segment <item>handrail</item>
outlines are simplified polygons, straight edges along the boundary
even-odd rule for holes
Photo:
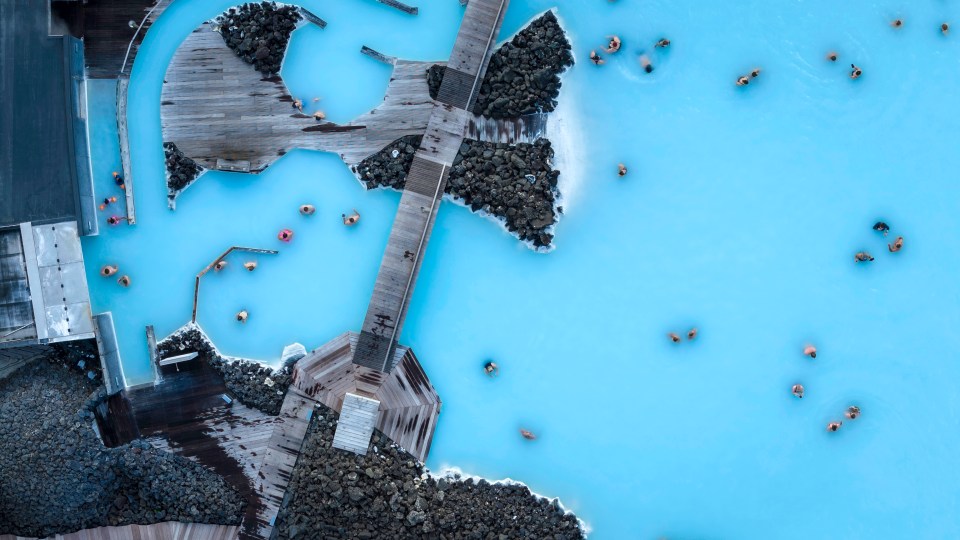
[[[9,332],[1,336],[0,335],[0,340],[4,339],[25,329],[36,325],[35,321],[24,325]]]
[[[218,263],[228,256],[232,251],[241,251],[265,254],[277,254],[278,250],[271,250],[259,248],[252,248],[240,246],[232,246],[224,252],[197,274],[195,278],[195,290],[194,295],[192,317],[191,321],[196,324],[198,305],[198,300],[200,284],[200,278],[204,275]]]
[[[467,103],[468,110],[472,110],[472,104],[477,85],[481,80],[481,72],[484,65],[488,60],[486,56],[492,53],[491,48],[492,42],[499,26],[496,22],[499,22],[503,14],[504,6],[507,0],[501,0],[500,6],[498,10],[496,20],[492,28],[488,37],[485,49],[484,58],[476,75]]]
[[[145,23],[153,12],[164,0],[157,0],[153,7],[147,12],[130,41],[127,48],[123,62],[121,66],[120,74],[124,73],[126,66],[132,47]]]
[[[428,230],[430,229],[430,224],[438,204],[438,200],[441,196],[440,191],[443,184],[442,180],[447,167],[444,163],[440,175],[440,180],[437,184],[437,188],[431,202],[430,212],[428,214],[426,224],[421,235],[417,250],[413,259],[413,267],[409,275],[400,303],[392,333],[387,347],[387,351],[381,371],[386,372],[393,355],[393,345],[395,341],[408,295],[421,257]]]

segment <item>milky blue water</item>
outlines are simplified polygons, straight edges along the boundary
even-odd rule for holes
[[[452,465],[491,478],[512,477],[561,500],[591,525],[593,538],[948,538],[960,536],[960,478],[953,451],[960,445],[958,381],[958,215],[960,35],[941,36],[939,23],[960,20],[960,6],[944,0],[851,2],[778,0],[707,3],[694,0],[512,1],[502,33],[509,36],[537,13],[553,6],[569,31],[579,63],[565,76],[560,116],[551,120],[567,197],[553,253],[534,254],[492,223],[450,203],[441,208],[403,333],[445,401],[428,466]],[[175,213],[166,208],[159,116],[160,83],[172,53],[192,28],[230,5],[228,1],[177,0],[150,31],[134,66],[129,117],[139,224],[107,229],[84,245],[95,311],[114,311],[128,384],[149,378],[143,326],[152,323],[163,336],[190,319],[194,275],[230,245],[277,248],[253,274],[236,270],[245,259],[203,280],[199,322],[226,354],[276,361],[284,345],[297,340],[312,349],[345,330],[359,330],[399,195],[386,191],[365,192],[335,156],[303,151],[289,154],[259,176],[210,172],[181,196]],[[363,43],[390,55],[425,60],[447,57],[463,10],[454,0],[421,0],[419,17],[406,16],[369,0],[304,3],[331,24],[324,31],[310,27],[296,31],[282,73],[293,93],[312,106],[314,96],[332,120],[344,121],[379,103],[390,69],[358,54]],[[90,84],[91,141],[98,193],[116,193],[108,174],[118,168],[112,84]],[[623,37],[624,49],[597,68],[585,58],[613,32]],[[880,217],[907,240],[903,251],[892,255],[870,226]],[[95,274],[108,261],[134,279],[129,290]],[[856,403],[864,415],[830,435],[824,426]],[[698,340],[673,346],[664,335],[699,327]],[[363,216],[360,227],[345,229],[338,216],[355,207]],[[485,358],[497,359],[502,375],[491,381],[480,371]],[[745,89],[732,82],[756,66],[763,74]],[[296,230],[294,243],[281,246],[274,236],[282,226]],[[655,72],[641,74],[636,58],[642,51],[652,56]],[[871,265],[855,265],[852,254],[865,248],[877,258]],[[303,219],[295,209],[302,201],[318,205],[318,215]],[[674,41],[667,52],[650,49],[661,35]],[[252,314],[243,327],[231,318],[243,306]],[[806,342],[819,346],[816,361],[800,354]],[[796,381],[807,387],[802,401],[789,395]],[[851,61],[865,70],[861,80],[848,78]],[[518,437],[521,426],[539,435],[532,444]],[[615,176],[618,160],[631,168],[626,179]],[[830,49],[841,54],[836,65],[823,60]],[[898,16],[906,22],[899,31],[887,24]]]

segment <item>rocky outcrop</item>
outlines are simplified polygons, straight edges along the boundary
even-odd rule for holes
[[[557,221],[560,209],[557,204],[559,195],[558,182],[560,172],[550,168],[553,151],[549,140],[541,139],[532,144],[522,143],[514,145],[481,142],[467,139],[462,144],[449,175],[445,192],[477,212],[485,212],[499,219],[507,229],[536,248],[550,247],[553,239],[552,228]],[[380,152],[363,160],[354,171],[368,188],[387,187],[402,190],[415,152],[421,140],[421,136],[409,136],[397,140]]]
[[[321,405],[315,411],[288,490],[288,501],[278,516],[276,530],[280,539],[346,538],[437,539],[473,538],[482,539],[535,538],[568,540],[585,538],[575,516],[564,511],[556,500],[551,501],[535,496],[523,485],[493,484],[483,481],[437,478],[430,476],[419,462],[380,433],[374,432],[372,447],[365,457],[331,448],[338,414]]]
[[[185,155],[178,148],[175,143],[169,142],[163,143],[167,175],[168,201],[171,208],[175,207],[175,198],[201,174],[203,170],[196,162]]]
[[[141,441],[114,448],[104,448],[91,427],[94,417],[91,408],[98,402],[98,394],[88,398],[96,388],[86,374],[69,367],[54,353],[52,357],[32,363],[0,383],[0,533],[39,537],[102,526],[179,521],[218,524],[238,524],[242,515],[243,503],[239,495],[211,471],[184,458],[160,451]]]
[[[302,17],[298,8],[289,6],[279,6],[271,2],[243,4],[236,8],[231,8],[216,19],[220,33],[229,48],[258,71],[267,77],[274,76],[279,73],[291,34]]]
[[[275,370],[259,363],[241,359],[231,359],[220,356],[212,344],[196,326],[188,326],[158,343],[158,353],[161,358],[197,351],[201,361],[205,361],[224,378],[224,384],[231,393],[244,404],[270,415],[279,415],[285,393],[291,382],[292,375],[291,366],[286,366]]]
[[[559,75],[574,63],[570,44],[555,15],[549,11],[532,22],[496,51],[491,58],[473,110],[475,114],[493,118],[513,118],[536,112],[549,112],[555,110],[561,84]],[[445,67],[434,65],[428,71],[428,81],[431,97],[436,98]]]

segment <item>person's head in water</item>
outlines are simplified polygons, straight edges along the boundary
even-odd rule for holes
[[[293,237],[293,231],[289,229],[282,229],[278,234],[278,239],[284,242],[290,242]]]
[[[104,265],[100,271],[100,275],[106,277],[110,276],[118,272],[118,267],[115,265]]]
[[[859,67],[854,64],[851,64],[851,72],[850,76],[852,79],[856,79],[860,77],[862,75],[862,71]]]
[[[750,76],[751,78],[755,78],[758,77],[761,72],[761,70],[760,68],[756,68],[751,72]]]
[[[606,49],[605,49],[607,53],[611,53],[611,54],[616,52],[620,49],[621,45],[621,41],[618,36],[614,35],[615,36],[610,36],[610,40]]]
[[[670,338],[673,343],[679,343],[681,340],[680,336],[675,333],[671,332],[672,333],[668,333],[668,337]]]
[[[247,310],[243,309],[236,314],[236,319],[238,322],[245,323],[248,318],[248,314]]]
[[[646,73],[649,73],[653,72],[654,68],[649,58],[646,54],[641,54],[639,58],[639,62]]]
[[[353,214],[349,216],[342,214],[342,219],[344,224],[348,226],[352,226],[358,222],[360,218],[360,214],[358,213],[356,209],[353,209]]]
[[[838,59],[838,54],[835,52],[829,52],[826,56],[827,59],[832,62],[836,62]]]
[[[940,28],[943,35],[947,35],[949,31],[949,24],[945,22],[941,24]]]
[[[621,178],[622,177],[626,175],[628,171],[626,166],[622,163],[618,163],[618,174]]]
[[[886,236],[890,228],[885,222],[879,221],[873,226],[873,230],[878,232],[882,232],[884,236]]]
[[[605,62],[600,55],[597,54],[595,50],[592,50],[590,54],[590,60],[596,65],[601,65]]]
[[[802,384],[795,384],[792,388],[792,393],[795,397],[799,398],[803,398],[804,392],[804,388]]]
[[[131,279],[126,275],[122,275],[118,280],[118,284],[124,287],[129,287],[131,283]]]
[[[488,361],[484,366],[484,372],[489,376],[493,376],[498,375],[499,371],[499,367],[496,363],[492,361]]]
[[[255,270],[257,267],[257,262],[253,261],[248,261],[243,264],[243,267],[247,270],[251,272]]]
[[[901,28],[903,25],[903,20],[898,18],[894,20],[890,23],[892,27],[897,28]]]
[[[302,204],[299,209],[300,214],[305,216],[314,214],[316,210],[314,206],[310,204]]]
[[[693,340],[697,337],[698,333],[698,329],[696,328],[692,328],[692,329],[688,331],[687,336],[688,340]]]
[[[736,84],[738,86],[745,86],[749,84],[749,78],[745,76],[742,76],[737,79]]]
[[[224,260],[221,260],[216,262],[214,266],[214,270],[219,272],[228,266],[228,262]]]
[[[530,431],[525,429],[520,429],[520,433],[523,438],[529,440],[535,440],[536,436]]]
[[[816,347],[811,345],[807,345],[803,350],[803,354],[815,359],[817,355],[817,351]]]
[[[858,418],[860,415],[860,408],[856,406],[850,406],[845,413],[845,416],[849,419],[853,420]]]
[[[902,236],[898,236],[892,244],[888,244],[888,248],[891,253],[900,251],[903,246],[904,240]]]
[[[835,432],[839,430],[842,425],[842,422],[830,422],[827,426],[827,430],[830,432]]]
[[[655,45],[655,47],[660,48],[665,48],[669,46],[671,42],[667,39],[665,38],[661,38]]]

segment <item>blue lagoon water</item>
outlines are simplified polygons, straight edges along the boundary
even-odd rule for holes
[[[940,22],[960,22],[960,6],[943,1],[862,3],[789,0],[711,4],[690,0],[512,1],[502,35],[509,36],[538,13],[553,6],[570,34],[578,64],[565,75],[560,110],[550,121],[566,196],[554,252],[535,254],[491,222],[453,204],[442,205],[401,339],[414,349],[445,402],[428,464],[495,478],[512,477],[564,502],[591,526],[593,538],[947,538],[960,536],[960,478],[953,451],[960,443],[958,381],[958,213],[960,35],[941,36]],[[190,320],[194,275],[232,244],[281,249],[252,273],[228,271],[204,278],[198,322],[225,353],[275,362],[285,344],[299,340],[310,349],[361,323],[400,194],[362,189],[336,155],[294,151],[259,176],[209,172],[181,196],[175,213],[167,210],[159,116],[160,87],[166,67],[180,41],[195,27],[232,4],[225,1],[176,0],[149,32],[133,69],[129,119],[139,224],[109,228],[84,244],[95,311],[114,311],[128,384],[150,377],[143,328],[152,323],[163,336]],[[310,106],[314,95],[333,121],[346,121],[380,102],[390,69],[358,54],[362,44],[402,58],[444,59],[452,47],[462,8],[452,0],[423,0],[414,18],[367,0],[303,3],[330,23],[326,30],[308,27],[295,32],[282,74],[293,93]],[[91,135],[98,195],[116,193],[109,172],[118,168],[112,84],[95,83],[90,87]],[[614,32],[624,39],[623,50],[597,68],[586,57]],[[108,261],[134,278],[129,290],[95,274]],[[864,416],[831,435],[823,429],[854,403]],[[698,340],[673,346],[664,335],[699,327]],[[359,228],[344,228],[338,217],[354,207],[364,215]],[[479,368],[490,357],[502,366],[499,379],[487,379]],[[764,72],[745,89],[732,82],[756,66]],[[284,226],[297,231],[293,244],[279,246],[274,234]],[[902,253],[888,254],[885,242],[902,233],[907,243]],[[641,51],[652,56],[656,71],[643,75],[636,60]],[[853,254],[865,248],[877,258],[871,265],[854,265]],[[302,201],[318,205],[318,215],[303,219],[295,210]],[[887,240],[869,229],[878,218],[893,227]],[[242,306],[252,313],[245,327],[231,319]],[[816,361],[800,354],[806,342],[820,349]],[[674,42],[668,51],[651,50],[662,35]],[[521,426],[539,434],[533,444],[518,437]],[[848,79],[851,61],[865,70],[861,80]],[[788,391],[796,381],[807,386],[800,401]],[[631,168],[626,179],[615,175],[620,160]],[[823,59],[830,49],[841,54],[836,65]],[[887,24],[898,16],[906,22],[899,31]]]

